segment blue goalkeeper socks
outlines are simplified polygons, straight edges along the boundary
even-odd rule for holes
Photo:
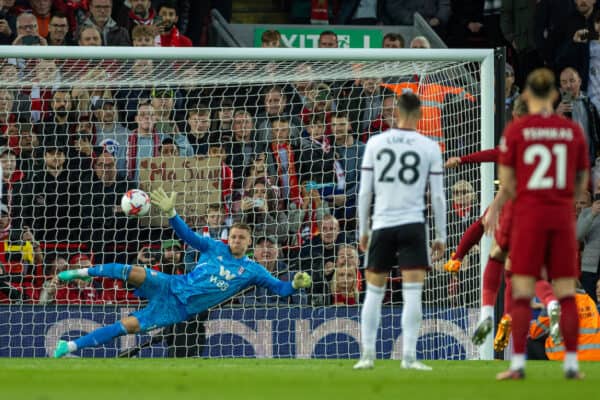
[[[79,338],[74,341],[77,349],[79,349],[98,346],[108,342],[117,337],[127,334],[127,332],[125,328],[121,322],[116,322],[116,323],[97,329],[86,335]]]
[[[88,269],[88,275],[94,277],[105,277],[123,280],[123,281],[127,281],[132,269],[132,265],[112,263],[104,264],[97,265]]]

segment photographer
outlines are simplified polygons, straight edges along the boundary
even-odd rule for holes
[[[560,102],[556,108],[556,113],[577,122],[582,128],[588,145],[590,160],[596,160],[596,152],[600,151],[600,118],[598,111],[594,105],[581,89],[582,80],[578,72],[574,68],[568,67],[560,73],[560,88],[561,98]]]
[[[581,257],[581,276],[580,281],[587,294],[596,302],[598,301],[596,294],[596,284],[599,278],[598,271],[598,261],[600,258],[600,217],[597,216],[600,214],[600,181],[598,181],[594,189],[593,202],[591,206],[582,210],[577,220],[577,239],[584,245]]]

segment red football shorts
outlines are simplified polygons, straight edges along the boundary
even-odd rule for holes
[[[577,249],[575,223],[556,227],[549,226],[540,222],[522,220],[513,225],[511,232],[511,244],[510,253],[512,273],[540,278],[543,266],[546,266],[549,280],[568,277],[577,278],[578,274],[577,261],[575,256]]]
[[[511,199],[504,204],[504,205],[500,212],[498,224],[494,233],[494,237],[497,245],[499,246],[502,251],[507,252],[509,251],[511,228],[512,228],[512,203]]]

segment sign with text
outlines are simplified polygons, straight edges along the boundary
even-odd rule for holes
[[[209,204],[220,202],[221,190],[221,163],[219,159],[209,157],[200,156],[196,157],[157,157],[143,159],[140,163],[140,188],[148,193],[162,186],[167,193],[178,192],[176,208],[179,214],[183,216],[190,225],[194,225],[195,219],[205,215]],[[153,208],[149,217],[142,217],[142,224],[156,226],[168,226],[168,221],[166,217],[162,217],[159,210]]]
[[[210,312],[206,327],[207,344],[203,352],[204,356],[215,358],[227,357],[288,358],[304,359],[309,358],[357,358],[359,354],[360,330],[360,307],[272,307],[268,308],[231,308],[215,309]],[[72,340],[102,326],[112,324],[136,309],[123,306],[51,306],[0,306],[0,357],[46,357],[53,353],[59,339]],[[471,332],[478,319],[478,309],[455,308],[449,309],[423,308],[424,318],[417,347],[418,358],[456,360],[478,358],[478,349],[470,342]],[[402,354],[401,307],[383,307],[382,312],[381,328],[378,332],[377,346],[378,358],[391,359],[400,359]],[[102,346],[76,352],[73,356],[96,357],[115,357],[117,353],[149,340],[148,334],[123,336]],[[161,342],[140,352],[140,357],[163,357],[166,351]]]
[[[338,35],[338,44],[340,48],[381,48],[383,37],[382,31],[376,29],[334,29],[333,31]],[[320,33],[326,28],[282,28],[277,30],[281,33],[281,46],[291,48],[318,48],[318,41]],[[260,28],[256,28],[254,38],[255,47],[261,47],[261,34],[268,29]]]

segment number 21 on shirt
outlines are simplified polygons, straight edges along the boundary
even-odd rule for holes
[[[523,154],[523,162],[528,165],[535,165],[535,168],[527,183],[527,188],[531,190],[556,189],[565,189],[567,179],[566,175],[567,171],[567,145],[563,143],[555,143],[549,148],[541,144],[532,144],[528,146]],[[555,161],[555,171],[550,171],[553,157]]]

